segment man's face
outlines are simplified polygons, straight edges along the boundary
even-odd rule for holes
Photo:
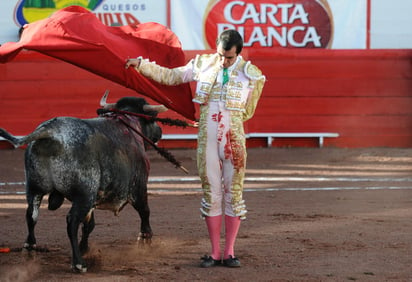
[[[217,53],[219,54],[222,66],[225,68],[227,68],[234,64],[237,58],[236,50],[236,46],[234,46],[229,50],[228,51],[224,50],[220,42],[219,45],[217,47]]]

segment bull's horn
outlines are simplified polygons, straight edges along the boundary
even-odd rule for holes
[[[163,105],[145,105],[144,104],[143,109],[145,112],[152,111],[159,113],[164,112],[168,110],[168,108]]]
[[[102,107],[106,106],[107,103],[106,102],[108,95],[110,91],[108,90],[106,90],[102,97],[100,101],[100,106]]]
[[[107,104],[106,101],[110,91],[108,90],[106,90],[102,97],[100,101],[100,106],[104,108],[105,109],[109,109],[114,107],[116,105],[114,104]]]

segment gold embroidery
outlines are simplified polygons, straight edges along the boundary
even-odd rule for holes
[[[217,82],[213,85],[212,90],[214,92],[220,92],[221,88],[221,83]]]
[[[205,82],[200,82],[200,90],[201,92],[205,92],[207,93],[209,92],[211,87],[211,83]]]
[[[242,89],[243,87],[242,82],[240,81],[231,80],[228,84],[228,88],[233,88]]]
[[[233,99],[240,100],[242,97],[242,92],[238,90],[230,89],[227,94],[228,98],[229,99]]]
[[[226,105],[227,109],[234,110],[243,110],[245,107],[246,102],[241,101],[231,100],[227,99],[226,101]]]
[[[249,62],[246,65],[245,70],[245,74],[250,78],[256,80],[256,79],[260,79],[262,76],[262,72],[254,65]]]
[[[241,219],[245,219],[245,215],[247,211],[244,203],[243,196],[243,187],[246,165],[247,154],[246,149],[246,144],[243,125],[242,116],[238,114],[231,114],[231,124],[230,141],[232,149],[233,157],[234,171],[232,179],[232,183],[231,187],[232,197],[231,203],[233,210],[236,215],[241,217]]]
[[[213,101],[226,101],[226,95],[219,93],[214,93],[210,95],[210,100]]]
[[[243,122],[249,119],[253,116],[259,100],[262,93],[262,90],[265,82],[265,78],[263,76],[262,78],[256,81],[253,89],[248,100],[246,106],[245,104],[245,109],[243,118]]]

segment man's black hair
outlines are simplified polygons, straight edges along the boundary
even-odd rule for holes
[[[228,51],[234,47],[232,46],[236,46],[236,54],[239,55],[242,50],[243,46],[243,40],[239,32],[233,29],[229,29],[224,31],[217,37],[216,43],[217,47],[220,43],[222,44],[222,48],[226,51]]]

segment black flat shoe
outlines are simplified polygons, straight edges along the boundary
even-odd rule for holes
[[[230,255],[228,259],[224,259],[223,261],[223,265],[227,267],[240,267],[241,265],[239,259],[232,256],[231,257]]]
[[[216,260],[209,256],[206,255],[201,258],[202,262],[201,261],[200,267],[205,268],[207,268],[215,266],[221,265],[221,260]]]

